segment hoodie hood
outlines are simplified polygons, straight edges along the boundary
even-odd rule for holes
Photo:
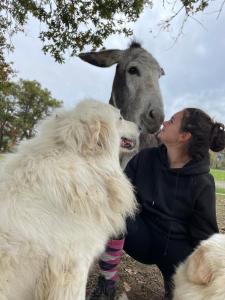
[[[210,169],[210,162],[209,155],[200,161],[191,160],[185,165],[181,168],[174,168],[172,169],[170,168],[167,154],[167,150],[165,145],[160,145],[159,148],[159,154],[160,158],[162,165],[161,163],[162,168],[164,168],[168,170],[169,172],[177,174],[188,175],[199,175],[207,173],[209,173]]]

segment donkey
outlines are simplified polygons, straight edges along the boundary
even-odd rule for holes
[[[157,140],[154,135],[150,135],[156,132],[160,127],[164,119],[164,109],[159,84],[159,78],[164,75],[164,71],[154,57],[148,52],[142,48],[140,44],[136,42],[132,42],[128,49],[122,50],[114,49],[95,52],[79,53],[79,57],[83,60],[93,65],[100,67],[109,67],[117,63],[116,71],[113,83],[111,95],[109,102],[112,105],[119,108],[124,119],[135,122],[139,127],[141,132],[140,137],[139,150],[146,147],[156,146]],[[128,151],[127,153],[123,153],[120,159],[122,168],[124,168],[131,157],[137,152],[137,147],[134,151]]]

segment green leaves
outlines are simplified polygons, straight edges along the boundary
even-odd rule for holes
[[[129,27],[129,22],[136,21],[145,6],[151,7],[157,1],[149,0],[96,0],[94,1],[86,0],[0,0],[0,41],[3,37],[7,48],[11,42],[10,37],[17,32],[23,30],[30,16],[32,16],[42,24],[39,36],[43,43],[43,51],[52,55],[57,62],[64,63],[64,55],[67,50],[72,57],[83,50],[86,45],[90,46],[94,49],[103,45],[103,41],[111,34],[122,33],[127,36],[132,34],[132,30]],[[185,10],[187,16],[193,15],[205,9],[213,0],[179,0]],[[170,4],[179,2],[174,0]]]
[[[15,0],[1,0],[0,7],[2,22],[0,20],[0,25],[5,26],[8,36],[20,30],[22,31],[29,17],[32,16],[38,20],[44,25],[39,37],[44,42],[43,51],[52,55],[57,62],[64,63],[64,54],[67,49],[72,56],[83,50],[86,45],[96,48],[103,45],[103,41],[110,35],[116,33],[123,33],[126,35],[132,34],[127,24],[130,21],[135,21],[143,9],[146,1],[151,3],[151,1],[135,0],[132,1],[128,0],[96,0],[94,1],[82,0],[23,0],[19,1]],[[6,36],[6,32],[1,31],[0,35]],[[126,19],[126,24],[121,20]]]
[[[187,14],[192,14],[192,15],[200,11],[204,11],[205,9],[209,4],[210,0],[181,0],[181,1],[184,6],[186,10]]]
[[[18,140],[25,138],[31,138],[35,133],[35,128],[38,121],[47,116],[51,112],[53,108],[61,106],[62,102],[57,100],[52,97],[50,92],[46,89],[43,89],[37,81],[20,80],[18,83],[9,82],[6,91],[0,91],[0,151],[4,151],[9,150],[10,146]]]

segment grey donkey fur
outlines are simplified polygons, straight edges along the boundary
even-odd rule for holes
[[[124,119],[135,122],[139,127],[141,132],[140,136],[139,143],[133,151],[128,151],[122,154],[120,159],[122,168],[124,168],[133,155],[137,153],[138,150],[148,147],[156,146],[158,141],[154,133],[158,131],[164,119],[164,110],[162,98],[159,85],[159,78],[164,75],[164,71],[156,60],[151,54],[141,47],[140,43],[132,42],[129,48],[124,50],[113,49],[94,52],[81,53],[79,57],[83,60],[93,65],[100,67],[109,67],[117,63],[116,71],[113,83],[111,95],[109,103],[118,108],[119,108]]]

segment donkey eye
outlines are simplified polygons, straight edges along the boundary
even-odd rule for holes
[[[140,76],[140,73],[137,67],[132,66],[132,67],[129,68],[128,71],[131,75],[136,75]]]

